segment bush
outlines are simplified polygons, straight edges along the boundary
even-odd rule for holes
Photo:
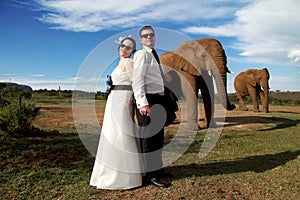
[[[27,91],[23,91],[14,89],[12,90],[7,90],[2,97],[0,104],[0,130],[8,133],[12,135],[16,135],[22,136],[28,132],[31,128],[31,124],[34,120],[38,114],[39,108],[37,108],[32,104],[27,104],[23,102],[24,98],[29,99],[31,98],[31,93]]]

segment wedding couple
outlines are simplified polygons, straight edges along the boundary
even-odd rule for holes
[[[139,31],[140,41],[143,47],[135,53],[136,49],[136,43],[134,39],[130,37],[124,38],[120,43],[118,48],[120,59],[118,66],[112,72],[111,77],[113,85],[110,92],[107,100],[101,133],[96,157],[90,181],[90,185],[95,186],[100,189],[108,189],[113,190],[124,189],[128,189],[150,184],[159,187],[166,187],[169,185],[161,179],[167,176],[172,176],[172,174],[166,172],[161,168],[163,167],[162,154],[164,139],[164,126],[157,126],[150,120],[155,121],[161,117],[161,114],[151,105],[162,104],[164,92],[164,79],[158,56],[154,48],[156,40],[154,29],[150,26],[145,26]],[[138,126],[134,121],[134,110],[136,110],[136,115]],[[133,60],[129,57],[134,54]]]

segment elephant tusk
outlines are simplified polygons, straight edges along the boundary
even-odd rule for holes
[[[210,70],[208,70],[209,77],[210,76],[212,76],[212,74]]]
[[[226,66],[226,72],[230,74],[234,74],[234,72],[230,71]]]

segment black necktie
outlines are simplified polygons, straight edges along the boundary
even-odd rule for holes
[[[159,65],[160,63],[159,57],[155,49],[152,49],[152,53],[157,61],[158,63]]]
[[[161,75],[164,81],[165,81],[164,76],[163,70],[162,69],[160,63],[159,57],[155,49],[152,49],[152,53],[157,61],[159,66],[159,69],[161,73]]]

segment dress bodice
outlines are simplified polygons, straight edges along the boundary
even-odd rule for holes
[[[114,69],[111,75],[112,81],[114,86],[115,85],[131,85],[131,80],[132,72],[133,62],[131,59],[127,58],[125,59],[120,61],[118,66]]]

